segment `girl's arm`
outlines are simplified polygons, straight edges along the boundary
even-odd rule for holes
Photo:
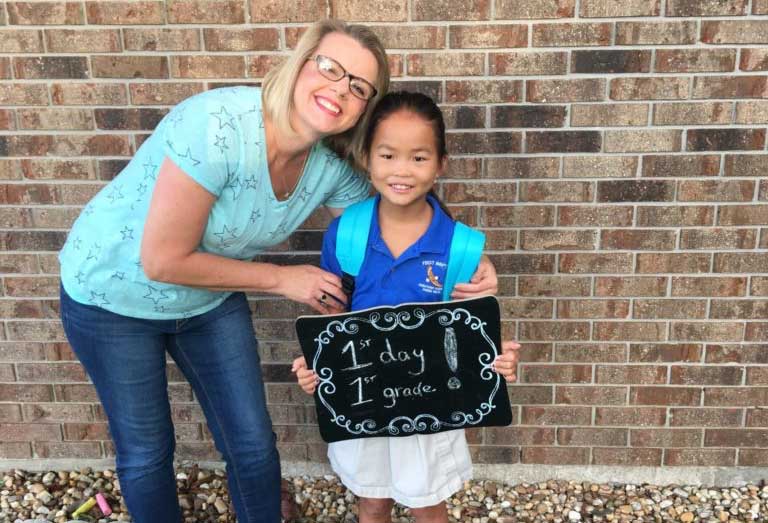
[[[322,294],[333,296],[342,303],[347,303],[338,276],[309,265],[283,266],[232,259],[198,250],[215,197],[190,177],[173,162],[166,157],[160,169],[145,225],[141,248],[142,267],[147,277],[153,280],[181,285],[218,290],[246,290],[267,292],[284,296],[289,299],[306,304],[321,313],[327,313],[329,308],[320,306],[318,299]],[[344,307],[332,303],[341,312]]]

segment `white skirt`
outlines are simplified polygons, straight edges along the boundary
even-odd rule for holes
[[[399,437],[382,437],[355,439],[329,443],[328,456],[333,469],[346,487],[359,497],[378,498],[390,498],[409,508],[420,508],[439,504],[463,487],[463,483],[472,478],[472,465],[464,430],[453,430],[434,434]]]

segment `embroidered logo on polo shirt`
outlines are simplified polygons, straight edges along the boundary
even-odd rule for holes
[[[443,282],[443,276],[447,265],[443,262],[432,260],[422,260],[422,265],[425,269],[425,278],[418,286],[424,291],[431,294],[439,294],[442,292]]]

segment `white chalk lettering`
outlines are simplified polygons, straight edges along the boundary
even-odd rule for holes
[[[355,370],[369,366],[372,364],[371,362],[362,364],[358,364],[354,341],[353,339],[346,344],[342,350],[342,354],[343,354],[349,351],[351,355],[353,366],[351,367],[347,367],[341,370]],[[370,340],[362,340],[361,345],[361,349],[369,345]]]
[[[431,386],[420,383],[412,387],[387,387],[383,389],[383,394],[391,403],[383,406],[386,408],[391,408],[395,406],[398,398],[422,397],[437,390]]]
[[[419,369],[417,372],[409,371],[409,374],[415,376],[422,374],[425,369],[425,356],[422,349],[401,350],[396,352],[394,352],[388,338],[386,338],[385,342],[387,349],[380,353],[380,360],[383,364],[387,364],[396,362],[407,363],[413,360],[418,360]]]
[[[373,381],[376,376],[373,376],[359,377],[348,384],[352,385],[356,383],[358,384],[358,401],[350,405],[355,406],[374,401],[370,399],[363,400],[363,383],[369,383]]]

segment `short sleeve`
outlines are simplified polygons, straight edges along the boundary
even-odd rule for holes
[[[241,128],[232,108],[228,109],[226,100],[212,90],[190,98],[178,105],[165,117],[163,143],[164,154],[180,168],[208,191],[218,197],[238,168],[241,138]]]
[[[366,199],[370,194],[370,183],[364,175],[356,171],[345,161],[338,159],[333,163],[336,171],[333,175],[337,181],[332,191],[323,204],[329,207],[338,208],[343,208]]]
[[[342,271],[336,255],[336,240],[339,222],[339,218],[337,218],[332,221],[324,235],[321,254],[320,265],[322,269],[342,277]]]

